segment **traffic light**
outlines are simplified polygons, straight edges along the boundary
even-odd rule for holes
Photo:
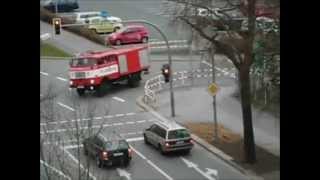
[[[170,81],[170,77],[171,71],[170,73],[170,68],[169,64],[164,64],[162,67],[162,73],[164,77],[166,83],[167,83]]]
[[[61,18],[53,18],[53,23],[55,34],[58,35],[62,32],[60,32],[61,30]]]

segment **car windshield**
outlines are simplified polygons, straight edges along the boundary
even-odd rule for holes
[[[106,149],[110,150],[123,149],[127,149],[129,148],[128,143],[124,140],[117,140],[115,141],[110,141],[106,142],[105,147]]]
[[[185,129],[181,129],[177,130],[169,131],[168,138],[169,139],[174,139],[185,138],[190,137],[190,136],[189,132]]]
[[[96,64],[96,60],[94,59],[78,58],[80,59],[72,59],[71,64],[71,66],[78,67],[82,67],[95,65]]]

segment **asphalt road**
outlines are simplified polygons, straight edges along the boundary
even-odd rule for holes
[[[54,151],[62,156],[67,166],[66,170],[62,170],[59,165],[61,160],[57,159],[43,159],[49,164],[56,168],[65,174],[74,177],[78,169],[78,162],[80,162],[82,171],[87,164],[83,153],[77,154],[76,138],[72,135],[77,133],[77,129],[84,130],[91,124],[95,132],[103,127],[101,133],[105,136],[114,132],[129,140],[130,145],[135,149],[134,157],[130,166],[126,168],[120,167],[115,167],[107,169],[98,169],[92,160],[90,171],[92,177],[99,179],[119,179],[120,175],[126,176],[121,179],[210,179],[247,179],[242,173],[230,166],[202,148],[196,145],[190,155],[176,154],[167,156],[163,156],[155,149],[144,144],[141,138],[143,130],[156,120],[150,113],[142,111],[136,104],[136,98],[143,94],[143,86],[146,80],[160,73],[161,65],[166,62],[166,54],[159,55],[151,55],[151,63],[150,74],[144,75],[140,87],[134,88],[130,88],[125,85],[117,85],[103,97],[99,98],[89,94],[84,97],[78,97],[74,90],[69,91],[68,68],[68,60],[41,60],[40,75],[40,98],[45,97],[49,90],[56,96],[52,102],[44,102],[41,111],[50,110],[45,113],[48,117],[42,117],[40,124],[40,133],[46,147],[46,154],[47,156]],[[92,11],[107,9],[113,16],[118,16],[124,19],[128,18],[133,19],[143,18],[160,25],[165,31],[171,39],[179,39],[182,33],[176,33],[167,24],[168,20],[164,17],[157,15],[160,1],[133,0],[105,1],[100,0],[90,1],[79,0],[80,10]],[[75,36],[71,33],[63,32],[61,36],[55,37],[51,42],[71,53],[79,52],[90,49],[104,49],[104,47],[88,41],[83,38]],[[200,65],[199,60],[192,63],[187,61],[187,56],[180,56],[174,55],[173,69],[176,71],[188,70],[192,68],[198,68]],[[42,33],[51,31],[50,26],[40,23]],[[225,78],[221,76],[219,80],[231,84],[233,80],[229,78]],[[64,142],[64,146],[54,144],[60,140]],[[218,170],[218,178],[212,172]],[[156,38],[156,34],[152,37]],[[51,105],[54,109],[50,109]]]

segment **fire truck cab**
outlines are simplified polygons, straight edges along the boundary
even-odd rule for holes
[[[75,88],[79,96],[83,96],[86,90],[92,91],[96,91],[97,95],[101,96],[111,88],[112,83],[119,81],[126,81],[130,87],[135,87],[139,86],[141,78],[141,71],[148,71],[149,67],[149,50],[147,45],[143,45],[141,46],[128,47],[116,49],[110,49],[102,51],[89,51],[81,53],[73,58],[70,62],[69,72],[70,82],[70,88]]]

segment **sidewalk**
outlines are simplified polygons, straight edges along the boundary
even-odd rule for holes
[[[191,87],[184,89],[175,89],[175,110],[176,116],[174,119],[178,122],[182,123],[189,122],[213,122],[213,113],[212,98],[207,91],[205,87]],[[252,107],[253,117],[253,122],[255,139],[255,143],[259,146],[265,149],[276,156],[280,157],[280,120],[267,113],[259,111]],[[217,119],[218,123],[224,125],[225,127],[242,136],[243,130],[241,107],[240,102],[230,95],[234,92],[234,87],[219,87],[221,88],[217,95]],[[168,91],[158,94],[158,98],[157,111],[161,114],[168,118],[171,118],[170,95]]]
[[[192,133],[192,137],[197,143],[216,155],[229,164],[246,174],[252,179],[262,179],[269,180],[280,179],[280,170],[279,166],[280,160],[280,120],[267,113],[259,111],[252,107],[253,117],[253,121],[256,145],[261,147],[255,150],[259,152],[258,163],[252,166],[237,161],[219,149],[214,145],[210,144],[198,136]],[[138,105],[151,113],[160,120],[173,119],[178,122],[184,124],[192,122],[198,123],[201,122],[213,123],[213,115],[212,98],[206,90],[206,87],[188,87],[184,88],[178,88],[174,89],[175,95],[175,110],[176,118],[171,117],[170,97],[168,91],[162,92],[158,95],[158,102],[155,110],[142,102],[142,97],[138,98],[137,103]],[[217,96],[217,113],[218,123],[229,129],[235,133],[242,136],[242,121],[241,106],[238,100],[231,96],[234,90],[231,86],[221,87],[221,88]],[[260,150],[263,149],[276,156],[272,157]]]

